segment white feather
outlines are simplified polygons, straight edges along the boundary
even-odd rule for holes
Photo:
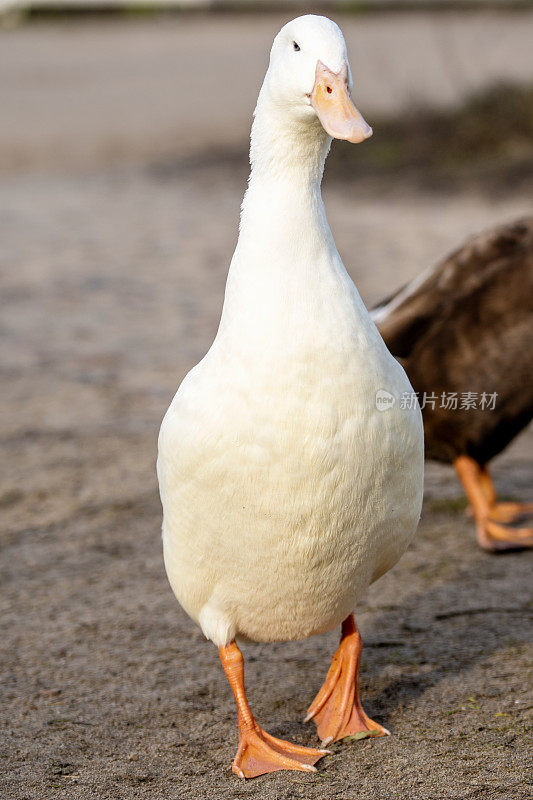
[[[210,351],[183,381],[162,423],[159,440],[158,474],[164,513],[163,536],[166,571],[179,603],[217,646],[227,644],[234,636],[260,641],[297,639],[334,628],[351,612],[364,590],[400,558],[416,528],[422,506],[423,438],[420,410],[400,410],[398,402],[386,412],[376,409],[376,391],[384,389],[397,397],[412,390],[404,371],[387,350],[340,259],[328,225],[320,191],[323,164],[331,141],[301,96],[311,90],[317,59],[337,70],[347,56],[339,27],[322,17],[306,16],[293,21],[277,35],[256,110],[251,143],[252,173],[243,204],[239,240],[230,266],[220,327]],[[291,45],[297,39],[304,57],[300,62]]]

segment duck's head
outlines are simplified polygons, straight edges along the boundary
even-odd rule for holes
[[[306,15],[297,18],[286,24],[277,35],[272,46],[269,65],[262,91],[285,117],[291,116],[294,120],[303,123],[315,122],[317,117],[325,131],[332,137],[356,143],[361,142],[372,135],[372,130],[352,102],[351,95],[353,84],[344,38],[340,28],[331,20],[322,16]]]

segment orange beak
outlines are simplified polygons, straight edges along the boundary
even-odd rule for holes
[[[372,129],[366,122],[351,100],[348,85],[348,69],[346,63],[338,73],[334,73],[319,60],[316,68],[315,83],[310,98],[312,107],[314,108],[323,127],[331,137],[357,143],[364,141],[372,135]]]

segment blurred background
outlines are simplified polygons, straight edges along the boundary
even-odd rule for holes
[[[281,775],[237,788],[224,769],[233,757],[233,710],[213,650],[179,609],[167,585],[160,554],[160,511],[155,476],[156,439],[160,421],[181,379],[206,351],[215,335],[248,172],[247,151],[252,112],[276,31],[296,14],[315,10],[333,17],[345,33],[354,80],[355,102],[374,129],[373,139],[358,147],[336,142],[326,165],[324,195],[330,223],[342,258],[366,302],[372,305],[482,229],[533,212],[533,4],[526,2],[394,2],[216,2],[180,0],[157,3],[27,2],[0,0],[0,221],[2,376],[2,601],[5,758],[3,798],[239,797],[300,797],[416,798],[527,797],[527,749],[523,749],[527,625],[531,553],[492,559],[477,549],[461,491],[450,468],[428,464],[423,524],[414,545],[396,569],[374,588],[358,619],[369,648],[365,655],[367,709],[399,734],[390,742],[359,745],[357,770],[333,759],[327,764],[328,795],[318,778]],[[325,671],[330,644],[323,638],[295,645],[249,648],[251,695],[262,721],[272,733],[307,743],[310,735],[297,722],[315,677]],[[532,434],[529,429],[506,452],[494,470],[503,495],[530,499]]]

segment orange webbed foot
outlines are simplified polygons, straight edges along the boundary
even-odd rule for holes
[[[247,700],[244,684],[244,659],[236,643],[233,641],[219,648],[220,659],[237,704],[239,740],[237,752],[232,765],[233,772],[241,778],[252,778],[263,774],[280,770],[293,770],[315,772],[314,764],[330,751],[308,748],[278,739],[264,731],[255,720]]]
[[[515,528],[500,524],[489,518],[480,520],[477,525],[477,534],[478,544],[485,550],[489,552],[502,552],[529,548],[533,548],[533,529],[529,528]]]
[[[369,718],[362,707],[359,697],[359,666],[362,647],[362,641],[352,615],[343,624],[343,632],[340,645],[334,656],[325,681],[308,711],[305,721],[314,719],[319,737],[324,745],[351,736],[362,739],[365,734],[370,737],[376,737],[390,735],[389,731],[381,725]],[[356,734],[362,734],[359,738]]]
[[[267,773],[280,770],[296,770],[310,772],[316,772],[314,764],[330,751],[308,748],[275,738],[262,729],[254,720],[253,728],[240,731],[238,749],[232,767],[233,772],[241,778],[252,778]]]
[[[509,502],[496,502],[490,509],[490,519],[505,524],[512,523],[523,517],[529,516],[533,514],[533,503]]]
[[[466,455],[460,455],[454,461],[454,466],[468,498],[476,524],[478,544],[486,551],[496,553],[533,547],[533,528],[509,528],[508,524],[533,512],[533,503],[498,502],[495,488],[487,465],[482,466],[474,459]]]

